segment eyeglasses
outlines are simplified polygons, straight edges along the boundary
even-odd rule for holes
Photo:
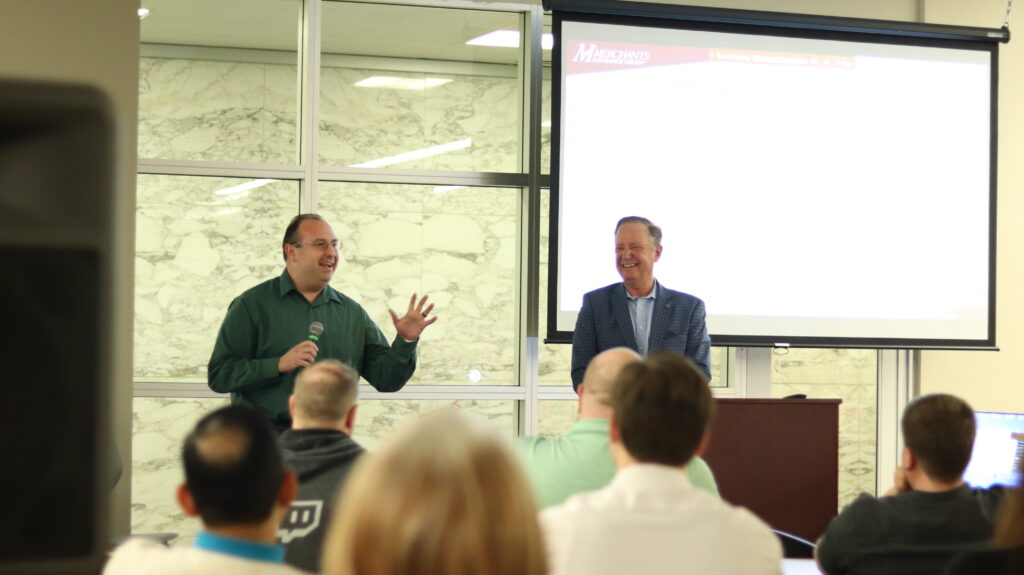
[[[338,251],[341,243],[336,239],[330,241],[319,239],[312,242],[292,242],[292,245],[299,247],[303,245],[310,245],[317,249],[318,251],[325,252],[329,245],[333,250]]]

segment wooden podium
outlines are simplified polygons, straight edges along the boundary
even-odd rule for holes
[[[713,471],[723,500],[748,508],[773,528],[816,542],[837,512],[838,494],[838,399],[716,399],[716,411],[711,429],[709,446],[703,456]]]

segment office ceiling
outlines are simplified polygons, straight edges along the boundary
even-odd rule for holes
[[[465,41],[497,29],[518,29],[520,17],[515,13],[486,10],[455,9],[421,6],[401,6],[375,2],[343,2],[329,1],[322,4],[323,23],[322,44],[324,53],[456,61],[513,64],[518,60],[518,50],[508,48],[467,46]],[[295,51],[299,41],[301,1],[297,0],[141,0],[141,5],[151,11],[141,22],[142,43]]]

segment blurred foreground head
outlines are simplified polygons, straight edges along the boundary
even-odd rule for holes
[[[482,422],[474,421],[456,412],[441,412],[407,426],[377,451],[364,457],[352,473],[342,493],[325,544],[322,564],[325,575],[543,575],[547,570],[537,517],[537,508],[526,479],[506,440]]]

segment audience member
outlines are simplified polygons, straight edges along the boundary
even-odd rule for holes
[[[618,575],[625,573],[652,575],[687,572],[711,575],[780,574],[782,555],[779,540],[769,527],[745,509],[730,506],[708,492],[694,487],[685,470],[687,463],[704,448],[714,405],[705,375],[689,359],[663,351],[623,367],[610,392],[612,412],[610,423],[611,449],[618,471],[611,483],[601,490],[572,496],[563,504],[542,510],[541,517],[551,559],[552,574]]]
[[[204,416],[185,440],[183,452],[185,482],[177,491],[178,503],[187,515],[200,517],[204,530],[198,534],[193,547],[170,549],[157,542],[139,538],[130,540],[114,552],[104,570],[105,575],[178,575],[216,573],[271,575],[301,574],[299,570],[283,564],[284,548],[275,544],[277,527],[296,494],[297,482],[294,473],[285,470],[276,432],[264,416],[246,406],[229,406]]]
[[[356,417],[359,376],[352,368],[336,360],[326,359],[306,368],[297,376],[293,393],[289,400],[289,410],[293,426],[281,435],[286,465],[298,474],[299,492],[278,533],[286,549],[285,562],[305,570],[319,572],[322,543],[337,491],[357,459],[365,450],[351,437]]]
[[[589,364],[578,388],[578,420],[568,432],[558,438],[550,439],[538,437],[517,439],[516,447],[542,508],[562,503],[571,495],[604,487],[613,479],[616,469],[609,443],[609,419],[612,412],[608,397],[611,386],[624,365],[641,360],[640,355],[629,348],[619,347],[600,352]],[[709,467],[700,457],[694,457],[686,466],[690,481],[696,486],[718,496],[717,484]]]
[[[952,563],[946,571],[946,575],[970,575],[981,573],[996,575],[1024,575],[1024,496],[1023,485],[1019,485],[1007,497],[1001,508],[995,529],[995,533],[992,547],[982,548],[961,553]],[[1024,434],[1013,433],[1012,437],[1018,442],[1017,449],[1024,443]],[[1019,475],[1023,480],[1024,475]]]
[[[535,506],[525,477],[505,440],[456,412],[433,415],[403,430],[378,451],[360,461],[347,481],[328,532],[322,564],[325,575],[542,575],[547,571]]]
[[[970,459],[975,435],[974,410],[960,398],[945,394],[933,394],[917,398],[906,407],[901,423],[904,441],[901,466],[896,469],[894,487],[883,498],[862,494],[833,519],[816,548],[816,556],[823,572],[832,574],[940,573],[957,551],[987,541],[992,535],[996,509],[1003,494],[1003,488],[973,489],[963,481],[962,475]]]

